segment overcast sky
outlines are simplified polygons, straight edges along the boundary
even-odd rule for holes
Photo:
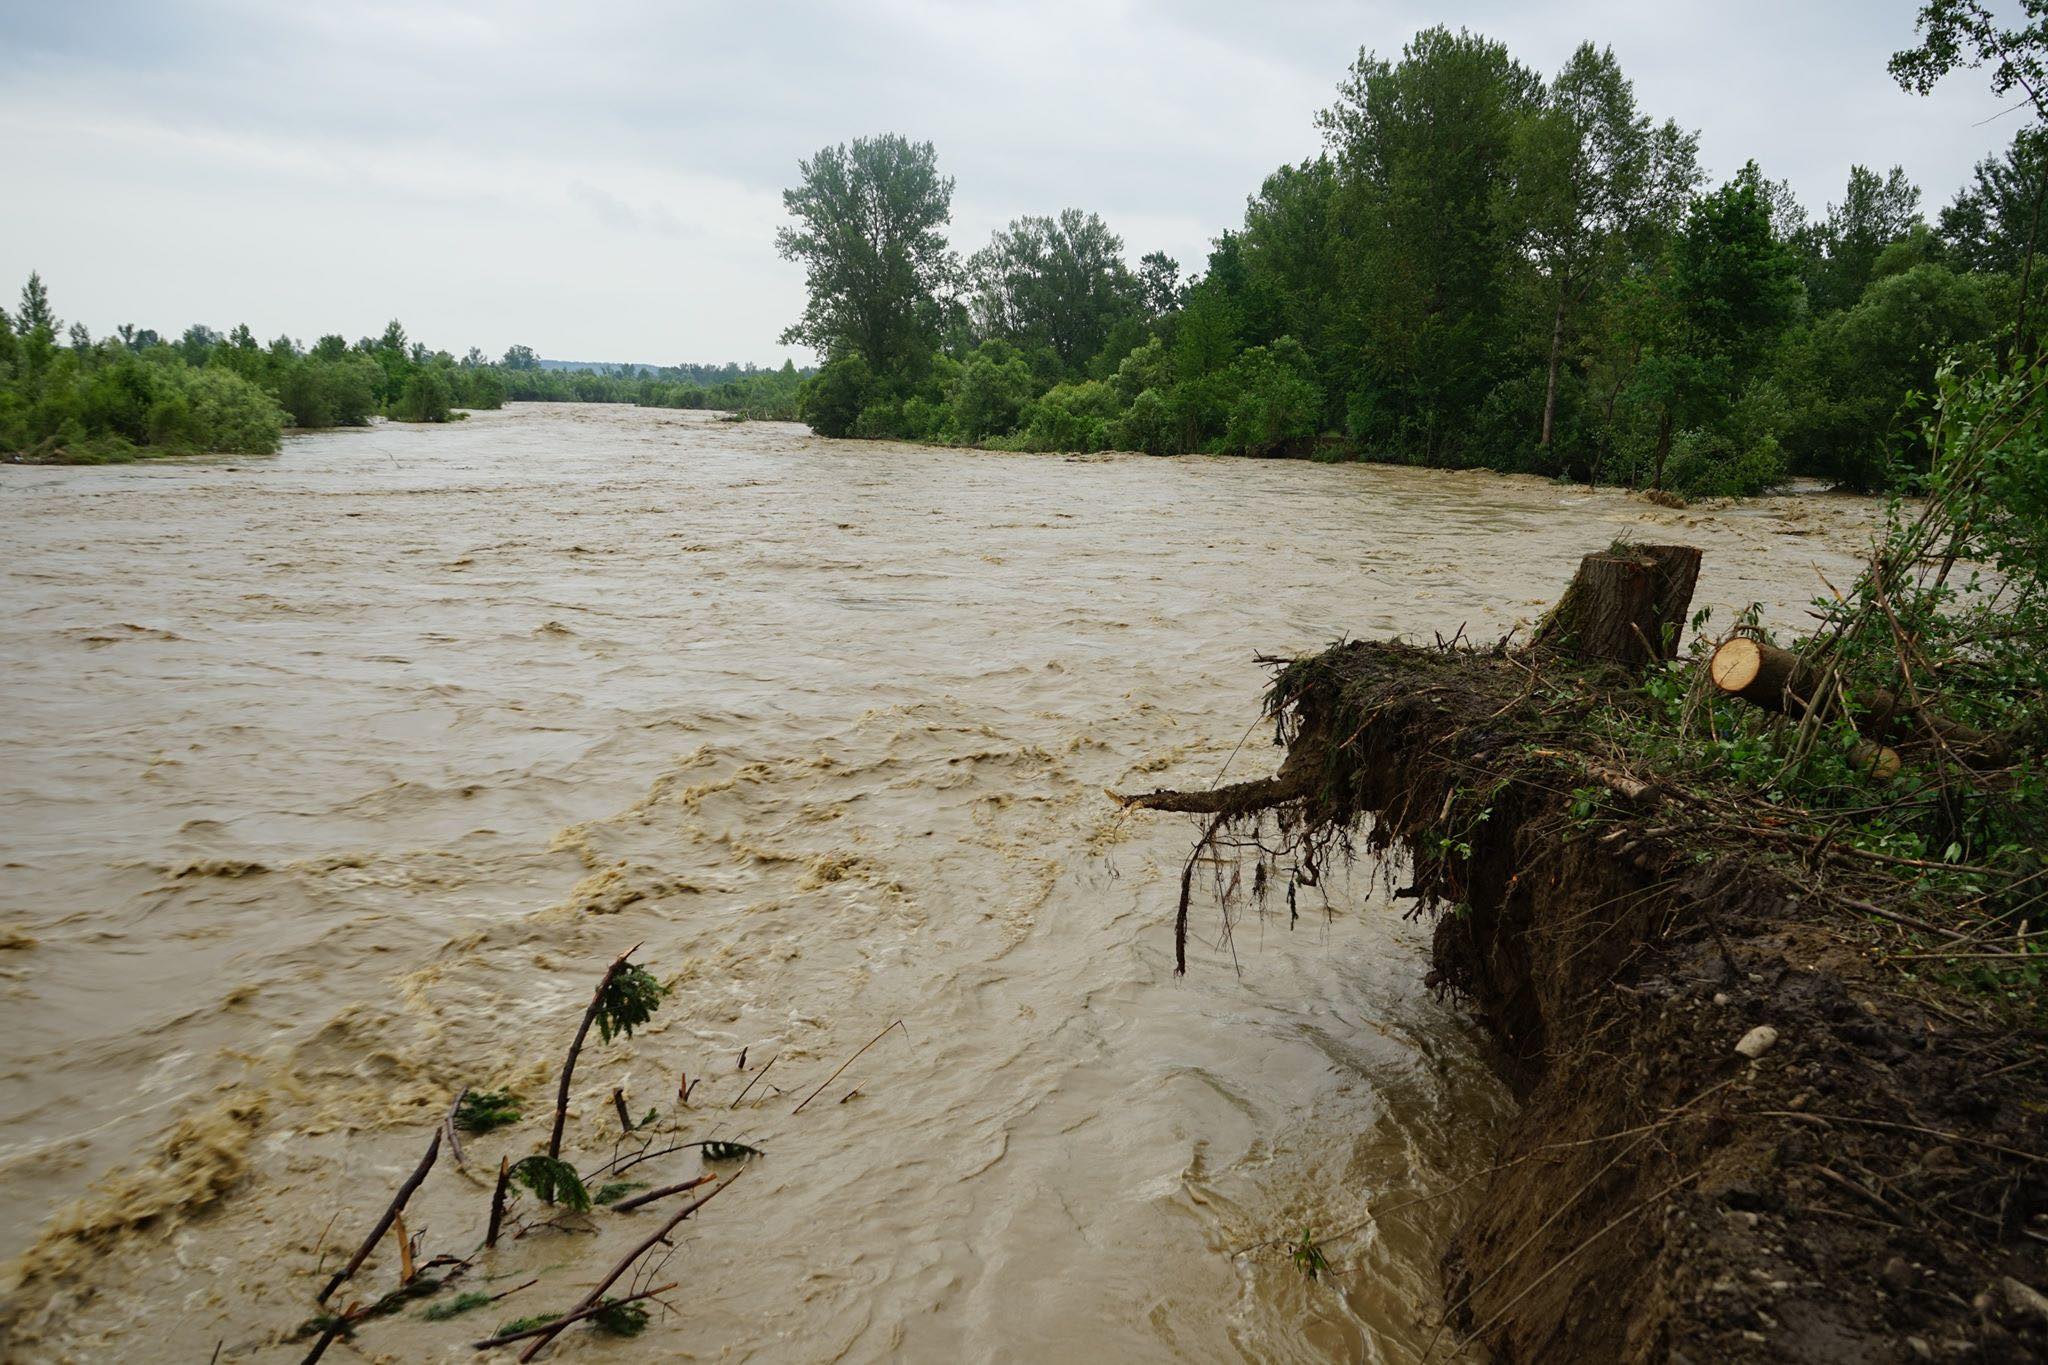
[[[1935,209],[2018,125],[1975,72],[1954,75],[1929,99],[1902,94],[1884,72],[1888,53],[1912,41],[1915,0],[1578,0],[1574,3],[1161,2],[986,5],[890,0],[813,4],[498,0],[494,3],[0,0],[0,285],[7,300],[31,267],[43,272],[60,315],[101,333],[124,320],[169,331],[247,321],[261,337],[371,334],[398,315],[414,338],[453,351],[528,343],[548,357],[660,362],[809,359],[776,341],[801,308],[801,272],[771,245],[797,161],[822,145],[885,130],[933,141],[956,184],[953,242],[970,251],[1008,218],[1076,206],[1101,212],[1136,255],[1161,248],[1198,271],[1210,237],[1240,221],[1244,198],[1273,167],[1318,150],[1312,119],[1362,47],[1393,55],[1416,29],[1436,21],[1486,32],[1547,74],[1584,38],[1612,45],[1647,112],[1699,130],[1705,166],[1718,179],[1753,157],[1818,210],[1839,193],[1850,164],[1903,165]]]

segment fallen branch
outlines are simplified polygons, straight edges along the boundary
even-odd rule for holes
[[[640,945],[636,944],[614,960],[600,980],[582,1017],[566,1057],[558,1089],[558,1094],[547,1155],[552,1159],[559,1159],[573,1072],[581,1049],[602,1002],[606,988]]]
[[[494,1248],[499,1237],[509,1184],[510,1163],[508,1156],[501,1156],[501,1165],[494,1188],[491,1204],[485,1246]]]
[[[1719,692],[1799,720],[1827,690],[1828,678],[1796,654],[1748,635],[1737,635],[1723,641],[1708,659],[1708,676]],[[2010,746],[2002,738],[1906,704],[1884,687],[1862,688],[1858,697],[1868,715],[1868,724],[1879,736],[1897,731],[1902,720],[1944,745],[1965,765],[1978,768],[2003,768],[2011,759]],[[1876,741],[1865,740],[1870,747],[1859,756],[1859,765],[1883,778],[1897,772],[1899,756]]]
[[[467,1084],[460,1087],[443,1120],[442,1132],[453,1159],[458,1169],[466,1169],[466,1162],[457,1131],[456,1116],[464,1099],[470,1091]]]
[[[521,1362],[531,1361],[566,1327],[602,1304],[604,1292],[631,1268],[633,1263],[656,1245],[664,1242],[668,1235],[687,1218],[744,1174],[743,1167],[703,1196],[682,1208],[657,1230],[627,1253],[569,1313],[554,1323],[537,1330],[535,1341],[518,1357]]]
[[[332,1315],[332,1319],[302,1360],[302,1365],[313,1365],[320,1360],[335,1338],[349,1329],[352,1321],[347,1310]]]
[[[672,1195],[688,1191],[718,1180],[717,1175],[705,1174],[685,1181],[652,1190],[615,1202],[611,1207],[616,1212],[625,1212]]]
[[[1285,768],[1274,777],[1256,779],[1207,790],[1183,790],[1160,789],[1140,794],[1121,794],[1106,788],[1104,793],[1125,809],[1205,814],[1244,815],[1306,797],[1310,789],[1304,772],[1288,772]]]
[[[472,1343],[475,1350],[485,1350],[543,1334],[554,1334],[577,1321],[600,1314],[608,1309],[655,1297],[678,1287],[679,1282],[672,1282],[655,1288],[638,1292],[612,1302],[602,1302],[575,1310],[549,1323],[515,1332],[506,1333]]]
[[[322,1303],[362,1265],[399,1215],[407,1201],[423,1181],[437,1158],[442,1138],[441,1130],[437,1128],[425,1154],[413,1172],[401,1186],[371,1232],[345,1267],[330,1279],[316,1297],[316,1302]]]

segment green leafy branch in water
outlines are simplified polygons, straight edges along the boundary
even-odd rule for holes
[[[666,993],[666,988],[646,969],[636,964],[625,964],[608,976],[600,991],[595,1019],[603,1041],[609,1042],[619,1035],[630,1037],[635,1029],[649,1020]]]
[[[1304,1227],[1300,1239],[1289,1247],[1292,1263],[1311,1281],[1318,1281],[1331,1267],[1320,1244],[1314,1240],[1310,1228]]]
[[[495,1301],[496,1296],[482,1291],[467,1291],[447,1302],[428,1306],[420,1316],[427,1321],[445,1321],[477,1308],[485,1306]]]
[[[511,1168],[511,1179],[529,1189],[544,1202],[551,1204],[559,1203],[572,1212],[587,1212],[591,1206],[591,1197],[573,1166],[556,1158],[536,1154],[525,1158]]]
[[[631,1181],[614,1181],[601,1186],[593,1197],[593,1202],[599,1205],[609,1205],[628,1194],[645,1187],[645,1182]]]
[[[644,968],[629,961],[638,944],[615,959],[601,978],[572,1041],[562,1069],[547,1156],[559,1159],[574,1069],[592,1023],[597,1023],[601,1038],[607,1042],[620,1035],[630,1037],[635,1028],[647,1022],[666,993],[666,988]]]
[[[606,1333],[621,1336],[636,1336],[644,1331],[650,1319],[649,1310],[640,1304],[607,1299],[605,1306],[590,1316],[589,1321]]]
[[[455,1123],[463,1132],[482,1133],[516,1122],[520,1116],[519,1100],[511,1092],[471,1091],[464,1095],[455,1113]]]
[[[501,1325],[495,1334],[500,1337],[512,1336],[551,1325],[563,1315],[559,1314],[538,1314],[511,1320]]]

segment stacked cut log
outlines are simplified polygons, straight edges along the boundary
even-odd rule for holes
[[[1858,764],[1879,777],[1891,777],[1900,767],[1900,755],[1884,741],[1912,736],[1933,741],[1966,766],[2001,767],[2010,761],[2010,750],[2003,740],[1947,718],[1902,704],[1897,696],[1884,688],[1864,688],[1857,697],[1866,713],[1865,736],[1855,755]],[[1721,692],[1796,719],[1804,716],[1819,700],[1829,681],[1797,654],[1749,636],[1735,636],[1718,645],[1708,664],[1710,680]]]

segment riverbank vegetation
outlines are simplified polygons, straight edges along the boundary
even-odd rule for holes
[[[807,372],[733,366],[615,367],[601,373],[545,369],[529,347],[515,346],[495,363],[473,348],[462,359],[411,340],[396,319],[378,336],[355,341],[330,333],[307,348],[286,335],[261,344],[245,324],[223,334],[196,324],[174,338],[127,324],[96,340],[81,323],[63,324],[39,275],[31,273],[14,315],[0,308],[0,455],[31,462],[104,463],[161,455],[209,452],[258,454],[276,451],[284,430],[366,426],[376,415],[408,422],[447,422],[465,410],[492,410],[509,401],[620,402],[659,407],[727,410],[747,417],[795,419],[797,391]]]
[[[1702,494],[1756,492],[1797,473],[1860,489],[1897,486],[1929,464],[1921,420],[1938,364],[1976,373],[2032,342],[2024,305],[2040,292],[2032,258],[2048,145],[2038,123],[2024,128],[1930,222],[1903,171],[1853,166],[1839,201],[1811,213],[1754,161],[1710,184],[1691,131],[1647,114],[1611,51],[1587,43],[1547,78],[1486,37],[1434,27],[1391,58],[1362,53],[1317,121],[1322,153],[1269,175],[1192,281],[1160,252],[1129,265],[1122,240],[1094,213],[1018,218],[963,261],[946,239],[952,189],[932,146],[888,134],[826,149],[801,163],[778,248],[806,268],[809,306],[783,339],[816,347],[827,362],[802,393],[802,417],[821,433],[1030,449],[1318,455],[1497,469]],[[1924,90],[1906,53],[1898,79]]]

